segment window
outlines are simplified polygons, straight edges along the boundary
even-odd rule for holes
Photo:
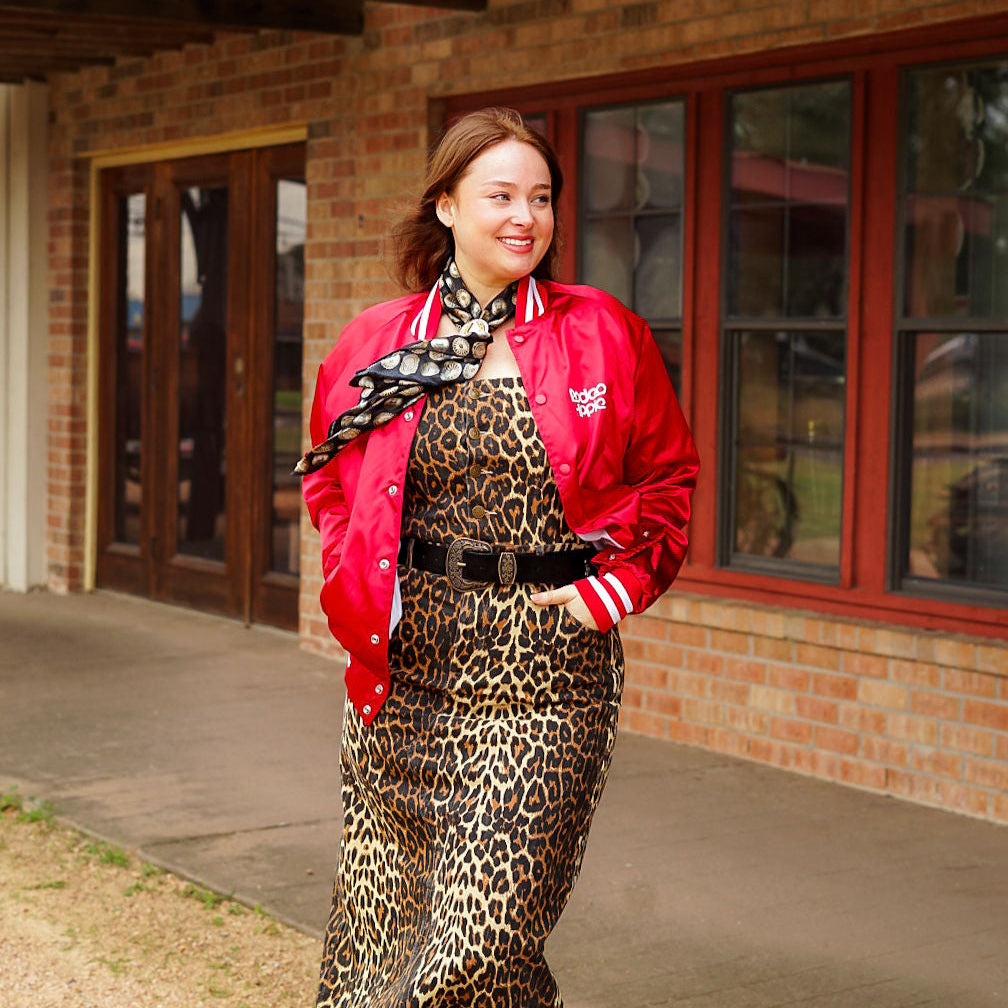
[[[676,101],[586,110],[581,133],[581,208],[579,234],[579,272],[581,281],[611,293],[649,322],[676,388],[680,388],[682,292],[682,247],[684,180],[684,102]]]
[[[911,585],[1008,590],[1008,222],[1008,62],[940,66],[910,71],[904,77],[905,104],[901,198],[903,287],[898,332],[904,410],[899,451],[902,460],[900,573]]]
[[[850,84],[842,81],[749,91],[732,95],[729,102],[724,287],[725,342],[729,383],[725,484],[730,489],[721,519],[728,563],[798,564],[834,577],[840,558],[846,347],[847,231],[850,149]]]
[[[683,590],[1004,637],[1008,590],[1008,57],[1006,15],[899,32],[528,88],[444,99],[447,117],[495,103],[529,114],[556,146],[567,183],[558,205],[568,244],[559,280],[605,288],[648,320],[663,351],[702,457],[687,559],[678,583]]]

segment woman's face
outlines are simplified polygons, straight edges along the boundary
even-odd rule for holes
[[[454,233],[456,263],[464,280],[481,304],[536,267],[550,246],[554,228],[550,174],[546,161],[532,146],[516,140],[508,140],[488,148],[472,161],[452,192],[443,193],[437,202],[437,218]]]

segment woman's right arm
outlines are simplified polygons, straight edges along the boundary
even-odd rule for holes
[[[338,563],[349,518],[349,508],[334,460],[320,470],[305,475],[302,479],[302,491],[312,523],[319,532],[321,539],[323,577],[327,579]],[[312,444],[318,444],[326,438],[331,420],[325,414],[325,405],[329,392],[324,363],[319,369],[310,419],[310,436]]]

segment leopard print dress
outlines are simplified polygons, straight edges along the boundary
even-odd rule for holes
[[[602,634],[583,626],[561,607],[536,608],[528,599],[534,584],[455,591],[446,577],[399,566],[403,614],[390,643],[392,684],[388,699],[369,728],[348,703],[341,753],[345,826],[325,942],[318,1006],[334,1008],[560,1008],[559,988],[544,958],[544,945],[569,897],[581,864],[591,820],[608,772],[623,681],[623,655],[617,630]],[[406,486],[403,535],[444,543],[464,536],[524,551],[583,546],[564,520],[557,489],[520,380],[505,377],[450,386],[429,397],[415,437]]]

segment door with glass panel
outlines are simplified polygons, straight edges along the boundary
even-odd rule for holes
[[[103,175],[100,325],[99,584],[212,611],[287,626],[296,626],[298,571],[298,487],[289,474],[300,447],[301,335],[305,206],[302,146],[230,153],[112,170]]]

